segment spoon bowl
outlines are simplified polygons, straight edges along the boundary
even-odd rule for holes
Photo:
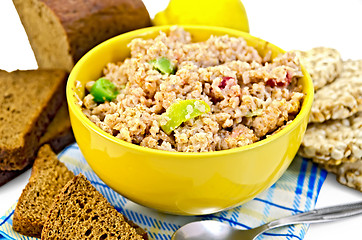
[[[224,239],[228,240],[244,240],[253,239],[260,234],[260,227],[247,230],[243,230],[235,228],[225,223],[217,221],[211,220],[207,220],[205,221],[199,221],[190,223],[185,225],[176,231],[171,240],[201,240],[199,239],[218,240]]]
[[[282,218],[265,224],[258,227],[247,230],[238,229],[225,223],[211,220],[193,222],[185,225],[176,231],[172,236],[172,240],[200,240],[204,239],[211,240],[253,240],[265,231],[275,228],[287,225],[303,223],[319,223],[332,221],[361,214],[362,214],[362,202],[355,203],[336,206],[318,209]]]

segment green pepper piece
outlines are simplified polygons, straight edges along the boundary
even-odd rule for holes
[[[261,115],[263,113],[263,109],[256,109],[256,110],[249,112],[244,116],[248,117],[252,117]]]
[[[177,101],[167,108],[166,112],[161,115],[160,125],[162,129],[166,134],[170,134],[173,130],[179,126],[184,122],[188,121],[189,119],[194,118],[210,111],[210,106],[205,102],[201,100],[190,99],[186,100]]]
[[[116,87],[112,82],[105,78],[99,78],[93,85],[90,91],[90,94],[93,95],[94,99],[93,100],[98,103],[102,103],[106,101],[110,101],[117,97],[118,92]]]
[[[155,69],[164,74],[174,74],[176,69],[174,65],[171,61],[164,57],[160,57],[162,58],[155,59],[150,61],[150,63],[153,67]]]

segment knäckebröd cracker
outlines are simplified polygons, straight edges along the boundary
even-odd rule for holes
[[[359,160],[355,162],[346,162],[336,166],[327,164],[322,164],[321,167],[325,168],[327,171],[335,173],[337,176],[337,181],[343,185],[353,188],[362,192],[362,159]]]
[[[343,71],[340,73],[341,77],[355,77],[353,76],[359,77],[357,76],[361,77],[362,73],[362,59],[360,60],[347,60],[343,62]]]
[[[314,85],[314,89],[317,90],[321,88],[327,84],[335,80],[342,70],[342,61],[340,53],[336,49],[323,47],[317,47],[311,49],[307,51],[295,51],[299,57],[301,62],[305,67],[311,76]]]
[[[354,188],[362,192],[362,159],[358,161],[353,163],[344,163],[339,169],[337,175],[338,175],[337,179],[340,183],[349,187]]]
[[[310,158],[315,162],[321,164],[338,165],[344,162],[355,162],[362,159],[362,111],[348,118],[340,120],[333,120],[323,123],[317,123],[309,124],[298,153],[304,157]]]
[[[344,119],[351,116],[357,112],[362,110],[362,60],[350,60],[343,62],[343,70],[338,78],[333,82],[316,91],[314,101],[311,112],[310,122],[323,122],[332,119]]]

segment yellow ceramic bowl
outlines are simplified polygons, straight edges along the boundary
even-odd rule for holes
[[[86,160],[97,175],[110,187],[127,198],[141,205],[169,213],[184,215],[196,215],[213,213],[239,205],[251,199],[270,186],[282,175],[293,159],[299,147],[306,128],[313,98],[313,86],[309,74],[302,68],[305,77],[301,81],[306,96],[300,112],[293,122],[279,132],[268,138],[248,146],[227,150],[205,153],[187,153],[162,151],[139,146],[123,141],[104,132],[89,120],[75,103],[84,96],[84,86],[86,82],[100,78],[103,69],[107,63],[121,61],[130,55],[127,45],[133,38],[153,38],[157,36],[160,30],[168,32],[169,26],[161,26],[142,29],[117,36],[99,45],[86,54],[76,65],[71,72],[67,85],[67,97],[71,122],[76,140]],[[211,35],[227,35],[245,38],[249,45],[256,47],[262,55],[271,48],[274,57],[284,51],[274,45],[243,32],[224,28],[200,26],[183,26],[187,31],[191,32],[194,41],[206,40]]]

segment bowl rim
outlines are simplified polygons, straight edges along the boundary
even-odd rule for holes
[[[301,69],[306,79],[303,89],[304,95],[303,101],[299,112],[295,118],[284,128],[278,132],[254,143],[247,145],[230,149],[207,152],[187,152],[169,151],[149,148],[127,142],[109,134],[97,126],[82,112],[80,107],[75,104],[77,99],[74,95],[75,93],[73,88],[76,81],[76,77],[80,72],[84,62],[95,52],[102,50],[103,46],[110,44],[115,44],[120,38],[138,38],[148,34],[151,32],[158,32],[167,30],[174,25],[165,25],[163,26],[156,26],[144,28],[124,33],[109,39],[99,44],[86,53],[76,64],[73,68],[68,78],[66,89],[66,95],[69,111],[72,111],[85,127],[90,130],[116,144],[120,144],[124,147],[134,151],[139,151],[148,154],[166,155],[170,157],[179,158],[187,157],[190,158],[216,157],[235,153],[243,151],[248,151],[274,141],[274,140],[287,134],[297,127],[302,122],[305,117],[309,118],[309,113],[312,105],[314,93],[314,89],[312,80],[309,74],[301,63]],[[178,25],[187,31],[188,29],[210,31],[210,37],[215,32],[223,32],[228,35],[232,35],[240,37],[245,37],[254,38],[260,41],[265,42],[269,45],[285,53],[286,51],[265,40],[254,36],[248,33],[228,28],[211,26],[193,25]]]

